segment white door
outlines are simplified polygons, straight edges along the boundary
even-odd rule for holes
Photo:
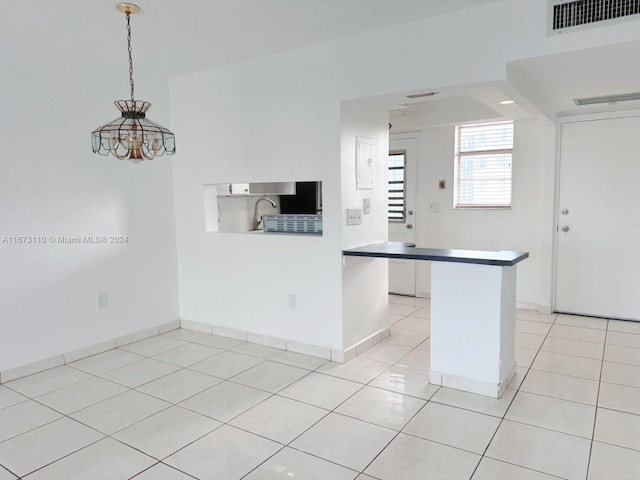
[[[415,189],[416,167],[416,138],[398,137],[400,138],[390,138],[389,147],[390,151],[389,160],[389,220],[388,237],[389,241],[395,241],[415,243]],[[389,259],[389,292],[394,293],[415,296],[416,286],[415,278],[416,272],[414,260],[399,260]]]
[[[558,215],[556,283],[556,311],[624,319],[640,320],[640,256],[638,249],[640,242],[640,117],[618,118],[565,123],[561,127],[560,172]]]

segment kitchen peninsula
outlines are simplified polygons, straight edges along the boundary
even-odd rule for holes
[[[515,324],[516,264],[527,258],[529,252],[505,251],[487,251],[417,248],[412,244],[400,242],[385,242],[344,250],[342,255],[351,256],[431,261],[431,357],[429,377],[430,383],[449,387],[497,398],[501,397],[516,371],[515,352]]]

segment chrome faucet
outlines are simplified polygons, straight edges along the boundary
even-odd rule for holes
[[[254,210],[253,225],[253,230],[258,230],[261,222],[262,222],[263,216],[258,217],[258,208],[259,204],[263,201],[269,202],[273,208],[276,208],[277,206],[276,202],[265,196],[263,196],[256,201]]]

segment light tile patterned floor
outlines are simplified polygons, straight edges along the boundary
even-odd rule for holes
[[[298,478],[308,480],[504,480],[521,479],[640,480],[640,323],[518,311],[516,323],[518,374],[501,400],[428,385],[430,318],[428,300],[391,295],[389,313],[392,335],[347,364],[336,364],[313,357],[186,330],[176,330],[66,365],[0,385],[0,480],[134,479],[139,480],[261,480]]]

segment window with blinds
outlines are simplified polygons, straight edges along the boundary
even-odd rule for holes
[[[388,163],[388,217],[389,221],[399,222],[403,222],[405,218],[405,162],[406,152],[390,152]]]
[[[512,159],[514,122],[504,122],[500,123],[455,126],[454,208],[509,208],[511,204],[512,180]]]

